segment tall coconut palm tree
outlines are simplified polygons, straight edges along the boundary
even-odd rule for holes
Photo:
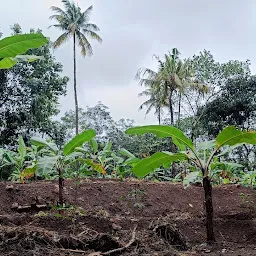
[[[179,126],[181,112],[181,108],[182,96],[186,90],[190,90],[197,91],[203,94],[208,91],[208,87],[195,81],[194,76],[194,72],[193,70],[187,61],[182,61],[179,57],[180,53],[175,47],[171,53],[165,54],[163,61],[158,58],[159,66],[159,70],[157,76],[157,80],[161,81],[161,83],[164,88],[165,94],[169,101],[169,108],[171,116],[171,125],[174,125],[174,111],[173,107],[174,103],[173,98],[175,92],[178,97],[178,119],[177,123]]]
[[[146,112],[146,116],[152,109],[155,109],[155,113],[153,114],[157,115],[158,124],[160,125],[161,123],[161,116],[163,115],[164,111],[163,111],[165,107],[168,107],[168,101],[167,103],[164,97],[163,91],[159,90],[158,89],[153,87],[145,90],[137,95],[140,97],[141,97],[145,96],[150,98],[144,102],[140,105],[139,110],[141,110],[145,107],[147,108]]]
[[[146,114],[147,116],[151,110],[155,109],[155,115],[157,115],[158,122],[160,125],[161,121],[161,116],[163,113],[163,109],[168,106],[164,97],[165,96],[162,87],[159,82],[160,82],[157,78],[157,72],[154,71],[150,69],[145,68],[139,69],[136,75],[135,79],[139,81],[140,86],[145,86],[147,89],[137,95],[141,97],[145,96],[150,98],[144,102],[139,108],[139,110],[141,110],[145,107],[147,107]]]
[[[88,40],[89,38],[97,41],[101,43],[102,41],[101,37],[96,33],[99,29],[96,24],[89,23],[91,13],[93,9],[93,5],[84,11],[80,10],[82,9],[72,1],[66,0],[62,0],[63,6],[64,4],[64,9],[54,6],[51,7],[51,9],[55,14],[49,17],[51,20],[55,20],[58,23],[51,26],[59,29],[63,32],[54,43],[54,48],[57,48],[70,39],[74,40],[73,41],[73,54],[74,76],[74,89],[75,109],[76,117],[75,121],[76,131],[76,135],[79,131],[78,120],[78,98],[77,94],[76,71],[76,46],[80,47],[82,56],[93,55],[92,46]]]

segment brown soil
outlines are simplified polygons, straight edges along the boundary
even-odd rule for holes
[[[65,181],[65,199],[67,204],[76,205],[76,209],[63,210],[63,217],[50,207],[57,204],[58,194],[58,187],[56,182],[41,182],[25,184],[0,183],[0,244],[0,255],[88,255],[94,252],[103,252],[123,247],[134,239],[129,247],[119,252],[108,255],[157,255],[161,256],[176,255],[256,255],[256,192],[240,186],[231,185],[214,187],[213,192],[216,244],[208,247],[205,243],[205,236],[203,198],[203,188],[195,185],[185,189],[179,184],[130,181],[121,182],[113,180],[81,180],[78,186],[77,197],[74,181]],[[15,207],[20,206],[19,213]],[[27,210],[23,207],[27,205]],[[34,206],[39,204],[39,208]]]

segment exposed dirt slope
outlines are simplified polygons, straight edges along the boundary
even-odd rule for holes
[[[0,183],[0,200],[1,228],[0,232],[2,244],[0,251],[5,255],[11,252],[15,255],[79,255],[74,250],[79,249],[81,255],[87,255],[91,252],[98,251],[106,251],[123,246],[129,242],[132,237],[132,231],[135,226],[136,242],[118,254],[127,255],[256,255],[256,197],[255,192],[249,189],[233,185],[217,187],[213,189],[215,217],[215,232],[218,243],[210,248],[204,245],[205,237],[203,199],[203,187],[192,186],[185,190],[180,184],[142,182],[132,181],[123,182],[102,180],[82,180],[78,186],[77,195],[74,181],[65,181],[65,200],[69,203],[82,207],[77,211],[65,211],[65,218],[58,217],[53,210],[44,210],[47,206],[56,204],[58,197],[58,185],[53,182],[41,182],[26,184],[9,184]],[[179,244],[179,240],[172,241],[173,237],[180,238],[185,240],[186,245]],[[27,213],[20,213],[16,211],[27,211]],[[23,245],[28,243],[27,250]],[[108,240],[102,246],[104,239]],[[104,232],[106,237],[101,237]],[[72,240],[75,236],[77,240]]]

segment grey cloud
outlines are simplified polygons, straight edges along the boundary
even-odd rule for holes
[[[156,118],[151,114],[145,121],[143,112],[138,112],[138,106],[144,100],[137,98],[138,91],[142,90],[134,79],[137,69],[141,67],[155,68],[155,63],[152,59],[153,54],[163,55],[167,51],[174,47],[178,48],[184,57],[188,57],[205,48],[212,51],[217,61],[226,61],[230,59],[237,59],[241,60],[252,59],[252,69],[255,70],[255,53],[256,37],[254,32],[256,27],[255,9],[256,4],[254,0],[241,1],[237,0],[214,1],[196,0],[192,1],[184,0],[132,0],[128,1],[120,0],[78,0],[83,9],[93,3],[94,7],[91,21],[101,28],[100,34],[104,40],[102,45],[93,42],[94,54],[91,58],[84,59],[78,55],[78,75],[79,97],[81,107],[95,104],[100,100],[109,106],[115,118],[133,118],[139,123],[156,123]],[[1,15],[2,21],[1,28],[6,35],[9,30],[9,25],[18,22],[26,29],[39,27],[43,29],[45,34],[50,36],[52,40],[56,39],[60,32],[54,29],[48,30],[47,27],[52,23],[47,19],[51,13],[49,9],[50,5],[58,5],[61,0],[13,0],[4,2],[1,6]],[[63,63],[65,74],[72,78],[72,44],[67,44],[54,52],[57,59]],[[73,107],[72,80],[70,80],[67,99],[61,99],[62,112]]]

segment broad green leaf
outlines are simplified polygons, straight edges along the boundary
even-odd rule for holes
[[[41,34],[24,34],[20,35],[16,35],[5,38],[1,40],[0,41],[0,58],[13,57],[13,58],[20,54],[24,53],[28,50],[34,48],[38,48],[46,44],[49,41]]]
[[[87,130],[83,132],[79,134],[78,134],[69,142],[64,146],[63,153],[65,156],[70,154],[75,151],[75,150],[77,147],[81,147],[84,143],[89,141],[95,137],[96,136],[96,132],[93,130]]]
[[[243,145],[243,143],[239,144],[241,143],[237,144],[233,146],[227,146],[227,148],[223,150],[220,154],[216,155],[218,157],[224,156],[225,155],[231,153],[234,149]]]
[[[0,61],[0,69],[8,69],[12,67],[19,62],[33,62],[37,60],[41,60],[44,58],[40,56],[30,55],[18,55],[14,58],[7,57],[9,58],[4,58],[1,60]]]
[[[189,183],[194,183],[196,181],[200,174],[200,171],[196,171],[194,172],[190,172],[183,180],[183,185],[185,188],[189,186],[191,184]]]
[[[4,58],[0,60],[0,69],[8,69],[12,67],[16,64],[17,64],[18,61],[13,58]]]
[[[108,142],[103,149],[104,152],[109,151],[111,151],[112,145],[112,143],[110,142]]]
[[[174,137],[172,137],[172,139],[173,143],[177,146],[180,151],[186,151],[186,145],[181,142],[180,141],[180,140]]]
[[[213,149],[216,144],[215,140],[210,140],[212,141],[207,141],[199,143],[198,142],[198,146],[197,144],[199,150],[206,150]]]
[[[16,162],[14,158],[13,157],[10,152],[5,151],[3,156],[4,156],[5,159],[11,164],[15,164]]]
[[[225,185],[230,183],[230,180],[228,178],[224,178],[223,181],[224,186]]]
[[[64,160],[66,162],[72,162],[77,160],[78,159],[76,158],[83,157],[83,153],[81,152],[72,152],[72,153],[66,156]]]
[[[135,157],[136,158],[131,158],[127,159],[124,163],[124,165],[129,165],[133,166],[139,162],[140,161],[142,161],[140,159]]]
[[[256,145],[256,131],[248,131],[250,132],[245,131],[245,132],[235,128],[234,126],[231,126],[227,127],[217,136],[216,141],[216,149],[218,149],[223,146],[226,145],[231,146],[235,146],[233,145],[244,143]]]
[[[102,165],[97,163],[93,162],[93,160],[89,159],[83,159],[83,162],[90,166],[96,171],[104,175],[106,174],[106,171]]]
[[[57,155],[52,157],[46,156],[43,157],[39,158],[38,163],[38,174],[41,175],[45,175],[53,170],[54,167],[58,159]]]
[[[88,149],[86,149],[82,147],[77,147],[76,146],[75,151],[86,153],[88,153]]]
[[[182,161],[187,159],[187,157],[186,155],[181,153],[173,154],[161,152],[154,153],[151,157],[140,160],[134,167],[133,170],[134,174],[139,178],[145,177],[147,175],[152,172],[157,168],[161,167],[162,166],[170,166],[171,163],[174,162]]]
[[[18,55],[13,59],[16,60],[19,62],[33,62],[37,60],[43,60],[44,58],[43,56],[29,55]]]
[[[25,144],[22,136],[19,136],[18,141],[19,146],[18,147],[18,151],[22,159],[24,159],[26,155],[26,146]]]
[[[20,179],[23,184],[24,182],[24,178],[28,179],[34,176],[37,170],[37,166],[35,164],[34,166],[30,166],[28,167],[20,173]]]
[[[178,141],[179,143],[178,147],[181,147],[181,144],[183,144],[190,148],[190,149],[194,150],[194,146],[192,141],[186,136],[184,135],[182,131],[172,126],[152,125],[148,126],[145,126],[130,128],[126,131],[126,134],[137,134],[139,135],[147,133],[152,133],[161,138],[170,137],[174,139],[174,143]]]
[[[58,148],[56,144],[52,142],[48,142],[45,140],[39,137],[32,137],[30,141],[31,141],[32,144],[38,147],[47,147],[51,150],[56,153],[58,150]]]
[[[240,168],[243,168],[244,166],[240,164],[231,162],[213,162],[210,167],[211,167],[211,170],[213,170],[217,168],[223,170],[225,170],[229,171]]]
[[[93,138],[94,139],[90,140],[90,144],[93,150],[94,154],[98,151],[98,145],[97,141]]]
[[[120,151],[121,154],[130,158],[135,158],[135,155],[134,155],[130,152],[127,150],[123,148],[121,148]]]

